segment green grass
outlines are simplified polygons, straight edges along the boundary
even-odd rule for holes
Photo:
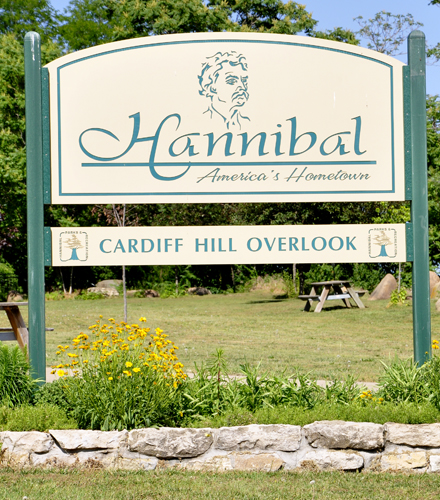
[[[0,500],[22,500],[25,496],[30,500],[38,499],[77,500],[95,500],[99,499],[112,500],[206,500],[282,500],[286,499],[323,500],[354,500],[367,498],[373,500],[405,499],[418,500],[437,499],[440,486],[440,475],[381,474],[289,472],[263,473],[249,473],[239,472],[217,473],[180,472],[168,471],[140,472],[117,472],[85,470],[77,471],[22,471],[0,470]]]
[[[320,314],[303,312],[304,302],[297,299],[274,300],[268,291],[239,294],[183,297],[164,299],[143,299],[129,298],[128,303],[129,322],[137,322],[139,317],[146,316],[150,327],[161,327],[180,348],[179,355],[188,370],[192,369],[194,362],[199,363],[217,348],[223,348],[232,372],[238,373],[240,364],[246,360],[253,364],[261,361],[263,370],[278,371],[298,367],[303,371],[312,371],[316,377],[326,379],[352,372],[360,381],[377,381],[381,368],[380,360],[387,361],[395,356],[407,358],[412,356],[412,308],[403,306],[386,308],[387,301],[368,301],[364,296],[365,309],[347,309],[334,301],[327,303]],[[46,302],[47,327],[54,327],[55,332],[47,332],[47,365],[56,362],[55,350],[58,344],[68,344],[72,338],[92,324],[101,313],[106,318],[113,317],[119,322],[123,316],[123,302],[121,298],[86,301],[67,300]],[[440,316],[434,309],[432,316],[433,338],[440,338]],[[7,326],[7,318],[0,315],[0,326]]]

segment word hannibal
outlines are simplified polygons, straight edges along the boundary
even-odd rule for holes
[[[227,132],[215,138],[214,133],[203,134],[196,132],[188,133],[175,137],[183,118],[177,113],[168,115],[159,124],[154,135],[139,138],[141,119],[140,112],[130,116],[133,121],[133,129],[130,142],[120,154],[112,157],[99,156],[96,152],[89,151],[84,144],[84,139],[90,132],[103,134],[119,142],[116,135],[109,131],[101,128],[90,128],[82,132],[79,138],[80,149],[87,157],[100,163],[96,164],[83,164],[83,166],[92,166],[104,163],[110,165],[131,166],[130,163],[111,163],[121,159],[140,143],[151,142],[151,149],[148,161],[143,165],[148,166],[153,177],[162,181],[174,181],[184,176],[194,165],[210,165],[206,160],[198,163],[198,154],[202,158],[212,157],[229,159],[233,166],[233,160],[239,157],[244,161],[249,152],[262,158],[262,165],[267,154],[271,158],[277,157],[282,164],[283,159],[297,157],[313,149],[318,151],[324,160],[340,159],[351,153],[357,156],[363,156],[367,150],[362,150],[361,141],[362,120],[360,116],[352,118],[351,129],[331,134],[322,140],[314,131],[298,132],[297,117],[286,119],[285,125],[278,124],[279,131],[272,133],[260,132],[251,137],[245,132],[237,134]],[[166,165],[173,165],[187,167],[182,173],[172,176],[165,176],[159,173],[157,168]],[[368,179],[368,174],[350,174],[346,172],[340,171],[326,176],[327,180],[345,180],[347,175],[358,175],[354,179]],[[238,174],[227,180],[266,180],[266,174],[254,174],[250,171],[249,174]],[[302,168],[291,173],[291,179],[300,179],[313,180],[306,175],[311,173]],[[159,162],[156,157],[158,151],[167,150],[171,159],[164,163]],[[218,173],[216,169],[204,177],[214,180]],[[273,180],[279,180],[276,172]]]
[[[280,237],[264,238],[254,237],[248,238],[245,244],[248,251],[256,253],[260,251],[279,252],[322,251],[326,249],[334,251],[349,250],[357,250],[354,243],[355,237],[345,237],[335,236],[328,238],[318,236],[311,239],[304,237]],[[177,253],[186,246],[184,238],[164,238],[152,239],[146,238],[138,239],[133,238],[125,240],[119,239],[115,240],[109,239],[100,240],[99,249],[103,253]],[[232,238],[197,238],[187,243],[195,253],[224,252],[237,252],[237,245]]]

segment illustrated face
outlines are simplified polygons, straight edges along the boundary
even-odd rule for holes
[[[229,64],[221,69],[217,75],[215,84],[212,90],[216,92],[217,97],[221,102],[230,103],[232,108],[235,107],[240,107],[244,105],[248,99],[249,96],[247,92],[248,86],[247,80],[248,80],[247,72],[241,65],[233,66]]]

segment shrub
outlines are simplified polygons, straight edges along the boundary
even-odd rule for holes
[[[18,290],[18,279],[13,268],[10,264],[6,263],[0,262],[0,301],[6,301],[8,294],[11,290]]]
[[[18,345],[10,345],[0,342],[0,403],[9,406],[19,405],[31,402],[37,389],[37,382],[33,380],[30,374],[30,365],[27,359],[27,355],[26,350],[22,350]]]
[[[100,320],[90,327],[90,334],[82,333],[75,338],[72,346],[59,346],[58,355],[67,357],[68,361],[53,367],[55,372],[63,378],[63,387],[66,399],[72,411],[72,415],[82,428],[109,430],[116,429],[120,430],[157,425],[172,425],[176,416],[174,412],[174,402],[179,386],[186,377],[176,355],[176,347],[158,327],[154,334],[149,334],[150,328],[143,328],[136,324],[116,323],[112,317],[107,324],[102,324]],[[73,376],[68,376],[68,370],[73,370]],[[147,320],[140,318],[141,322]]]
[[[67,429],[78,429],[77,423],[72,419],[67,417],[64,411],[55,405],[45,404],[35,406],[25,405],[12,408],[4,407],[0,407],[0,429],[3,431],[14,431],[18,432],[31,431],[35,431],[46,432],[50,429],[56,429],[60,430]]]

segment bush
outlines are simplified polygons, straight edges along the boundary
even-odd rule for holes
[[[10,264],[0,262],[0,301],[6,301],[8,294],[11,290],[18,290],[18,279],[13,268]]]
[[[24,405],[13,408],[5,407],[0,407],[0,430],[5,431],[14,431],[18,432],[31,431],[35,431],[46,432],[50,429],[64,430],[65,429],[78,429],[77,423],[72,419],[67,417],[64,411],[55,405],[45,404],[35,406]]]
[[[176,355],[176,347],[158,327],[154,334],[149,334],[150,329],[140,327],[136,324],[116,323],[112,317],[107,324],[101,324],[100,320],[90,327],[90,335],[82,333],[75,338],[71,348],[60,345],[57,354],[68,357],[68,362],[53,366],[55,372],[62,377],[63,396],[72,410],[72,415],[82,428],[109,430],[130,429],[155,425],[173,425],[175,418],[174,402],[179,386],[186,377]],[[69,369],[73,371],[74,376],[67,376]],[[146,321],[144,317],[139,321]]]
[[[9,406],[14,406],[32,402],[35,393],[37,389],[37,382],[33,380],[30,374],[30,365],[27,359],[27,355],[26,350],[22,350],[18,345],[10,345],[0,342],[0,403]]]

